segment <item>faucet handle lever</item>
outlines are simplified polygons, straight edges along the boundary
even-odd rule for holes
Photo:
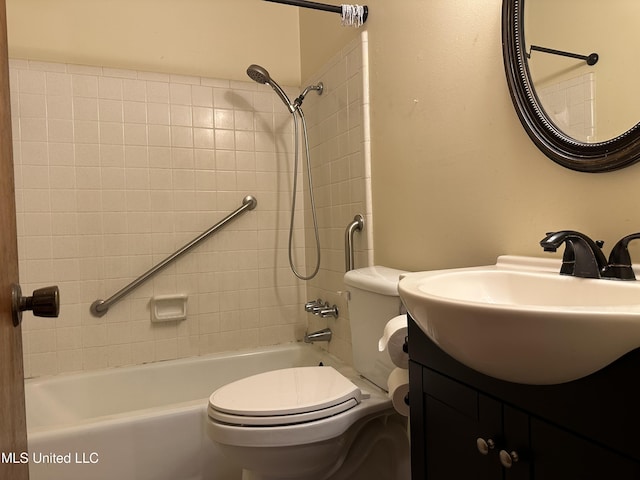
[[[327,303],[324,308],[319,311],[318,314],[323,318],[325,318],[330,316],[336,318],[338,318],[339,314],[337,306],[335,304],[331,307],[330,308],[328,303]]]
[[[306,301],[304,308],[306,312],[313,312],[322,306],[322,300],[320,299],[316,300]]]
[[[619,240],[612,249],[610,254],[607,268],[606,268],[604,276],[608,278],[613,278],[623,280],[634,280],[636,279],[632,264],[631,258],[628,249],[628,244],[633,240],[640,239],[640,232],[628,235]]]

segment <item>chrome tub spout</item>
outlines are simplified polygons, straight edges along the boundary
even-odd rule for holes
[[[327,341],[327,342],[331,341],[332,335],[330,328],[326,328],[312,333],[305,334],[304,339],[304,343],[312,343],[316,341]]]

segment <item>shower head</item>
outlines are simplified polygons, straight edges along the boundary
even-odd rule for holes
[[[295,113],[296,107],[291,102],[283,90],[270,76],[266,69],[256,64],[252,64],[247,69],[247,75],[257,83],[270,85],[283,102],[287,107],[291,113]]]
[[[260,66],[255,64],[251,64],[247,69],[247,74],[250,78],[256,82],[261,84],[265,84],[269,82],[270,76],[267,70]]]

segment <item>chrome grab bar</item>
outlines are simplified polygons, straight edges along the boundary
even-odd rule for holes
[[[355,231],[362,231],[364,227],[364,217],[360,214],[356,214],[352,222],[348,225],[345,231],[345,271],[349,271],[354,269],[354,253],[353,236]]]
[[[129,284],[121,289],[106,300],[99,299],[92,303],[90,310],[91,314],[96,317],[100,317],[106,314],[110,306],[117,302],[150,278],[180,256],[187,252],[241,214],[246,210],[252,210],[257,206],[257,201],[255,197],[248,195],[243,200],[242,206],[224,218],[202,234],[156,265]]]

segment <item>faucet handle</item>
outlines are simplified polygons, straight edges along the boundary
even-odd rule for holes
[[[319,308],[322,304],[322,300],[320,299],[316,299],[318,300],[314,300],[306,302],[304,308],[306,312],[313,312]]]
[[[315,315],[320,315],[320,312],[324,310],[324,309],[328,307],[328,302],[324,302],[324,304],[320,299],[317,304],[312,308],[311,312]]]
[[[339,314],[337,306],[335,304],[331,307],[330,308],[328,303],[317,313],[323,318],[325,318],[330,316],[336,318],[338,318]]]
[[[632,264],[631,258],[628,249],[628,244],[633,240],[640,239],[640,232],[628,235],[619,240],[614,246],[610,254],[608,264],[604,274],[605,277],[610,278],[614,278],[622,280],[634,280],[636,279]]]

